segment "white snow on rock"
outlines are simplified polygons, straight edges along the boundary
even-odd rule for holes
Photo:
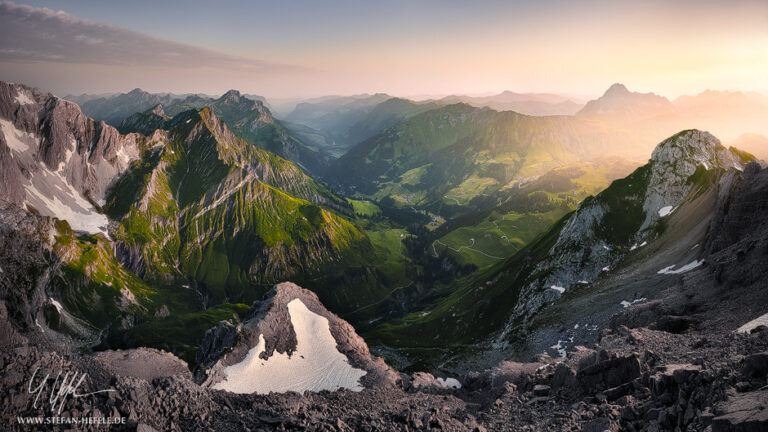
[[[31,149],[28,142],[37,140],[32,134],[17,129],[10,121],[4,119],[0,119],[0,127],[7,143],[11,150],[21,153],[26,153]]]
[[[676,265],[672,265],[664,268],[658,271],[657,274],[681,274],[687,272],[696,268],[700,266],[704,263],[704,260],[694,260],[693,262],[689,263],[682,267],[676,270],[673,270]]]
[[[74,231],[86,232],[91,234],[102,233],[108,236],[107,228],[108,220],[106,216],[97,212],[90,203],[83,198],[59,173],[51,173],[47,171],[41,171],[33,175],[29,183],[25,185],[27,195],[26,204],[27,208],[34,207],[41,215],[55,217],[62,220],[66,220]]]
[[[440,385],[444,388],[448,388],[459,389],[461,388],[461,384],[457,379],[453,378],[446,378],[444,379],[440,377],[436,378],[436,379]]]
[[[63,313],[64,309],[62,305],[56,300],[50,297],[49,296],[49,300],[54,306],[60,314]]]
[[[768,313],[748,322],[740,327],[735,331],[738,333],[744,333],[748,334],[754,329],[759,326],[763,325],[768,326]]]
[[[266,344],[263,335],[260,335],[258,344],[250,350],[243,361],[223,369],[224,379],[212,387],[237,393],[260,393],[296,391],[300,393],[306,391],[336,390],[343,388],[359,391],[363,389],[359,381],[365,375],[366,371],[352,367],[345,355],[338,351],[336,342],[331,333],[327,319],[310,311],[300,299],[294,299],[287,305],[297,342],[296,350],[290,355],[275,351],[272,356],[265,360],[259,357],[264,352]]]
[[[648,299],[644,297],[642,298],[636,299],[630,302],[625,300],[619,304],[625,308],[627,308],[632,305],[635,304],[643,302],[647,300]]]
[[[601,271],[606,272],[610,271],[610,266],[606,266],[601,269],[603,270]]]
[[[565,292],[565,288],[559,286],[553,285],[549,288],[559,292],[561,294]]]
[[[658,213],[660,217],[665,217],[669,215],[674,210],[674,206],[665,206],[660,209],[659,209]]]
[[[19,102],[19,105],[26,105],[33,104],[35,103],[33,99],[29,97],[29,96],[25,91],[19,90],[17,95],[15,99],[18,104]]]
[[[639,244],[633,244],[630,249],[630,251],[632,251],[641,247],[643,247],[647,245],[647,241],[643,241],[642,243],[638,245]]]

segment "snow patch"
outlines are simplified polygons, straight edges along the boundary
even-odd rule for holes
[[[457,379],[453,378],[445,378],[445,379],[438,377],[436,379],[440,385],[444,388],[448,388],[459,389],[461,388],[461,384]]]
[[[743,333],[748,334],[754,329],[759,326],[763,325],[768,326],[768,313],[748,322],[740,327],[735,331],[738,333]]]
[[[627,308],[632,305],[635,304],[643,302],[647,300],[648,299],[644,297],[642,298],[636,299],[630,302],[625,300],[619,304],[625,308]]]
[[[128,166],[131,160],[131,157],[126,153],[125,152],[123,147],[121,147],[116,153],[123,166]]]
[[[561,294],[563,294],[565,292],[565,288],[559,286],[553,285],[549,288],[559,292]]]
[[[660,209],[659,209],[658,213],[660,217],[665,217],[669,215],[675,208],[674,206],[665,206]]]
[[[25,203],[27,208],[32,207],[43,215],[57,218],[68,222],[73,230],[95,234],[102,233],[108,236],[107,230],[108,220],[106,216],[97,212],[90,203],[83,198],[78,191],[73,188],[60,173],[53,173],[46,170],[34,174],[30,182],[24,185],[27,195]]]
[[[606,272],[610,271],[610,266],[606,266],[602,268],[602,272]]]
[[[62,314],[64,310],[63,306],[57,301],[54,299],[50,297],[49,296],[49,301],[52,303],[59,313],[60,314]]]
[[[631,246],[630,251],[632,251],[641,247],[643,247],[647,245],[647,241],[645,241],[640,244],[633,244],[633,246]]]
[[[567,352],[565,346],[562,344],[567,341],[564,340],[558,340],[557,344],[554,345],[549,348],[556,350],[558,353],[559,357],[564,358],[567,356]]]
[[[4,119],[0,119],[0,128],[10,149],[19,153],[27,153],[31,148],[24,140],[36,142],[36,138],[33,134],[19,130],[9,121]]]
[[[18,104],[21,105],[27,105],[34,104],[35,102],[25,91],[19,90],[17,95],[15,99]]]
[[[693,262],[689,263],[682,267],[676,270],[673,270],[676,265],[672,265],[664,268],[658,271],[657,274],[681,274],[687,272],[696,268],[700,266],[704,263],[704,260],[694,260]]]
[[[295,391],[301,393],[305,391],[337,390],[344,387],[358,392],[363,389],[359,382],[366,372],[351,366],[346,356],[338,351],[336,341],[331,333],[327,319],[310,311],[300,299],[293,299],[287,306],[297,341],[296,349],[292,355],[275,351],[272,356],[265,360],[259,357],[265,350],[265,340],[263,335],[259,335],[259,341],[256,347],[252,348],[242,362],[223,368],[224,379],[212,387],[237,393],[260,393]]]

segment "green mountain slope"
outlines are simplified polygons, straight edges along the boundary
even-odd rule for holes
[[[346,209],[347,204],[307,176],[294,164],[248,143],[234,135],[209,108],[180,113],[168,123],[167,142],[153,147],[133,169],[116,183],[105,206],[108,215],[120,223],[114,235],[125,251],[125,261],[145,279],[159,284],[173,281],[199,289],[215,304],[232,298],[247,303],[261,295],[267,285],[284,280],[304,280],[339,276],[332,270],[340,261],[353,270],[358,267],[363,273],[366,263],[374,261],[374,249],[364,232],[333,212],[332,208]],[[362,287],[359,293],[362,301],[377,294]]]
[[[446,353],[466,355],[474,351],[482,351],[482,345],[492,341],[498,346],[524,343],[534,329],[537,317],[542,316],[552,304],[560,304],[583,292],[596,295],[592,287],[600,286],[608,275],[634,264],[633,256],[651,260],[652,275],[669,263],[656,264],[655,255],[669,256],[668,248],[680,248],[679,259],[686,262],[695,261],[697,240],[679,241],[690,230],[698,229],[704,201],[711,200],[718,180],[728,168],[739,170],[754,158],[746,153],[723,147],[716,138],[704,132],[684,131],[660,143],[649,162],[626,177],[615,181],[599,194],[586,198],[575,211],[569,213],[508,259],[457,281],[456,289],[421,310],[379,325],[366,333],[367,340],[389,346],[407,347],[402,352],[433,359],[446,359]],[[681,218],[675,231],[667,231],[670,218]],[[647,255],[643,251],[652,249],[656,254]],[[667,240],[671,236],[677,240]]]
[[[464,104],[456,104],[424,112],[378,134],[352,149],[332,165],[327,176],[328,181],[345,190],[358,193],[400,206],[413,206],[443,213],[459,213],[473,208],[473,200],[525,183],[552,169],[582,161],[612,155],[627,157],[638,154],[637,139],[609,129],[591,120],[564,116],[532,117],[510,112],[499,112],[486,108],[477,108]]]

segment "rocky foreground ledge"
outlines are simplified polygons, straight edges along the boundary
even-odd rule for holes
[[[297,393],[238,394],[201,386],[175,356],[152,348],[87,355],[69,351],[64,344],[41,339],[34,331],[19,331],[10,321],[4,304],[0,302],[0,370],[2,374],[2,421],[11,430],[37,430],[17,423],[17,417],[51,415],[47,392],[34,408],[34,394],[29,394],[29,379],[37,367],[39,376],[60,371],[88,374],[76,393],[85,394],[106,388],[116,391],[66,400],[59,417],[101,416],[126,417],[125,424],[112,426],[111,430],[255,431],[284,430],[365,431],[384,430],[504,431],[515,430],[652,431],[665,430],[759,431],[768,429],[768,329],[759,326],[748,335],[731,331],[677,334],[643,328],[630,329],[622,326],[604,330],[595,347],[580,347],[563,359],[543,357],[529,363],[504,362],[493,369],[458,377],[462,387],[454,388],[426,373],[398,374],[393,382],[380,381],[359,391],[346,390]],[[66,426],[60,430],[105,430],[104,426]],[[304,300],[320,313],[310,296]]]

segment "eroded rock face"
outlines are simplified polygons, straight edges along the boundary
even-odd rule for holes
[[[32,208],[41,214],[67,220],[76,230],[106,233],[107,220],[97,209],[104,201],[106,190],[116,177],[126,170],[131,162],[140,156],[142,139],[138,134],[120,135],[116,129],[101,122],[97,122],[84,115],[76,104],[22,85],[0,82],[0,195],[5,200],[27,209]]]
[[[643,208],[646,213],[646,217],[639,231],[647,229],[666,212],[660,211],[666,207],[677,208],[694,186],[689,180],[699,167],[709,170],[717,168],[727,170],[733,168],[739,171],[743,170],[744,162],[739,154],[731,149],[725,149],[717,138],[707,132],[695,130],[689,130],[680,133],[664,141],[656,147],[652,154],[651,161],[652,167]]]
[[[303,334],[297,336],[296,319],[308,319],[298,316],[295,301],[300,301],[301,307],[311,314],[320,317],[318,321],[322,327],[326,322],[338,352],[345,357],[350,367],[364,371],[359,383],[365,387],[393,386],[400,377],[380,359],[372,356],[365,342],[348,323],[325,309],[315,294],[292,283],[282,283],[275,286],[262,301],[254,303],[248,315],[241,326],[235,330],[230,326],[223,324],[208,333],[197,355],[198,359],[205,359],[210,362],[201,366],[206,369],[198,373],[198,379],[203,380],[205,386],[219,387],[232,371],[231,367],[249,362],[257,366],[258,361],[255,356],[267,363],[274,355],[284,360],[286,355],[302,354],[299,349],[302,343],[318,343],[321,341],[299,341],[298,337],[307,337]],[[255,347],[261,348],[260,352],[254,352]],[[216,353],[224,353],[219,358]]]

